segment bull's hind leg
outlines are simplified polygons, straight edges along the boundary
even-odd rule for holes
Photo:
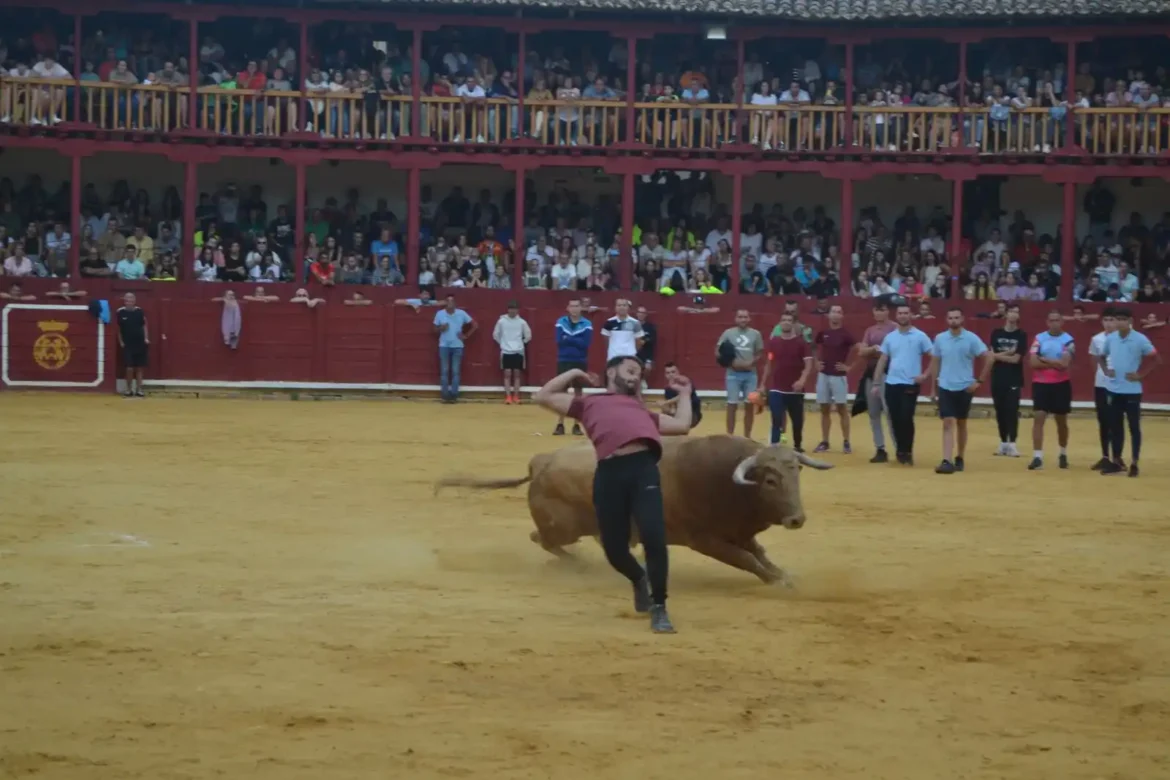
[[[767,557],[765,549],[753,538],[749,544],[748,549],[761,565],[775,576],[779,582],[787,587],[793,586],[790,576],[785,570],[775,564]]]
[[[530,540],[539,545],[545,550],[559,558],[568,559],[572,559],[573,555],[559,546],[546,543],[542,537],[539,530],[535,530],[530,533]]]
[[[695,551],[733,567],[752,573],[764,582],[770,584],[777,582],[780,578],[762,563],[753,552],[721,539],[709,536],[697,536],[692,539],[690,546]]]
[[[530,535],[530,539],[552,554],[560,558],[570,559],[574,557],[563,547],[576,543],[589,529],[583,529],[579,516],[580,511],[560,501],[546,500],[530,504],[530,509],[536,529]]]

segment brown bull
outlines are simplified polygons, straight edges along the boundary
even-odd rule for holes
[[[799,473],[802,464],[820,470],[833,468],[786,447],[768,446],[740,437],[721,435],[704,437],[673,437],[664,439],[660,467],[668,545],[684,545],[700,553],[753,574],[768,583],[787,580],[786,573],[770,561],[755,537],[770,527],[801,528],[806,519],[800,496]],[[479,480],[452,476],[440,481],[436,488],[453,485],[491,490],[529,484],[528,504],[537,529],[529,537],[554,555],[568,556],[563,547],[598,532],[592,498],[593,476],[596,464],[593,447],[585,442],[553,452],[536,455],[530,460],[528,477],[508,480]]]

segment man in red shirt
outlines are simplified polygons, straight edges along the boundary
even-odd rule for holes
[[[634,356],[618,356],[608,361],[605,374],[606,393],[580,397],[568,391],[579,383],[600,384],[598,377],[578,369],[569,370],[552,379],[533,396],[536,403],[561,416],[579,420],[596,451],[598,462],[594,475],[593,498],[601,542],[610,565],[633,583],[635,611],[650,614],[651,628],[655,633],[674,633],[666,609],[668,562],[662,492],[658,463],[662,449],[660,435],[686,435],[691,429],[692,404],[688,401],[692,391],[689,380],[678,376],[672,386],[681,396],[673,417],[650,412],[638,397],[644,374],[642,363]],[[644,571],[630,552],[631,514],[637,526],[647,562]]]
[[[815,362],[810,345],[796,329],[794,315],[786,311],[781,316],[777,334],[770,338],[767,349],[767,358],[762,383],[767,389],[769,406],[772,422],[771,440],[772,445],[780,443],[784,433],[786,415],[791,418],[793,447],[802,453],[802,435],[804,415],[804,391],[812,375]]]
[[[829,328],[817,334],[815,341],[818,353],[818,372],[816,388],[817,401],[820,406],[822,438],[814,452],[828,452],[833,409],[835,405],[839,416],[843,438],[843,452],[851,455],[850,432],[850,411],[847,405],[848,382],[847,375],[851,367],[850,359],[854,353],[857,341],[843,326],[843,306],[834,304],[828,311]]]

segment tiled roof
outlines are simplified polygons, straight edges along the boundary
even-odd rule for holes
[[[810,21],[832,21],[841,20],[864,21],[907,19],[984,19],[1014,17],[1088,17],[1170,15],[1170,3],[1165,0],[425,0],[425,4],[475,6],[560,8],[596,11],[628,11],[699,14],[710,16],[744,15]]]

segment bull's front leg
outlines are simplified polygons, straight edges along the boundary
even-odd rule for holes
[[[688,545],[695,551],[733,567],[752,573],[767,584],[775,583],[781,579],[758,559],[754,553],[725,540],[709,536],[695,536]]]
[[[783,569],[775,564],[767,557],[765,549],[754,539],[749,541],[748,549],[759,562],[764,567],[773,574],[778,582],[786,587],[793,588],[793,583],[788,573]]]

